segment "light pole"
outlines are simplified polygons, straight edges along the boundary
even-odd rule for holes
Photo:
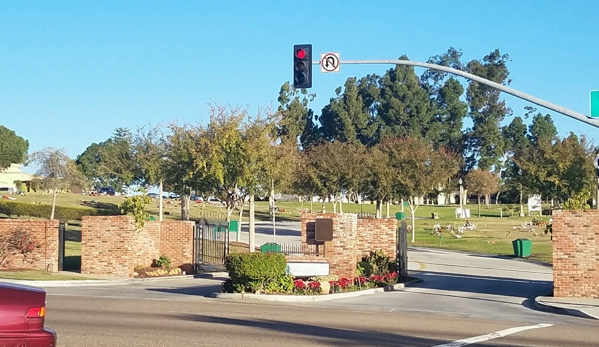
[[[460,204],[460,218],[463,218],[464,214],[463,207],[463,181],[461,177],[458,182],[459,182],[460,188],[460,194],[459,198]]]
[[[594,162],[594,166],[596,170],[597,184],[596,191],[595,204],[595,208],[598,209],[599,209],[599,153],[595,158]]]

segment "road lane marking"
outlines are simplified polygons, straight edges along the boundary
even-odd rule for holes
[[[425,270],[427,267],[425,263],[416,259],[412,258],[409,259],[419,264],[419,269],[417,270]]]
[[[447,344],[438,345],[433,347],[459,347],[490,340],[507,336],[513,334],[528,330],[535,329],[543,328],[552,326],[554,324],[536,324],[538,325],[517,327],[499,331],[485,335],[478,336],[466,339],[460,340],[455,341]]]

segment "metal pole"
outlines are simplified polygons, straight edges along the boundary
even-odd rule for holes
[[[272,206],[272,213],[273,239],[273,243],[276,243],[276,222],[275,218],[276,206],[274,194],[274,179],[272,179],[271,182],[271,186]]]
[[[595,209],[598,209],[599,211],[599,175],[597,178],[597,188],[595,202]]]
[[[519,98],[533,103],[575,119],[595,127],[599,128],[599,122],[593,119],[589,119],[586,115],[566,108],[542,99],[533,96],[503,85],[486,79],[463,71],[444,66],[428,63],[405,60],[340,60],[340,64],[390,64],[399,65],[416,66],[445,72],[460,76],[492,87]],[[313,61],[312,65],[318,65],[320,61]]]
[[[461,214],[460,212],[460,217],[463,218],[463,213],[464,215],[463,208],[463,184],[460,183],[460,208]]]

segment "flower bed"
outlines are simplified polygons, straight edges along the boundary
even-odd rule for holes
[[[302,279],[295,279],[289,275],[282,276],[276,281],[271,281],[266,284],[261,291],[257,291],[254,293],[269,294],[308,295],[319,295],[352,292],[376,288],[381,288],[398,283],[399,276],[396,271],[384,275],[360,276],[353,279],[343,278],[328,281],[317,277],[306,280]],[[241,292],[235,289],[232,284],[232,280],[226,280],[222,286],[222,292],[226,293]],[[326,276],[329,277],[337,277],[335,276]],[[288,285],[292,282],[292,286]]]
[[[390,286],[398,283],[399,277],[395,266],[395,262],[390,260],[382,251],[375,251],[366,256],[357,265],[357,271],[360,275],[353,278],[340,278],[334,275],[313,277],[306,280],[294,277],[285,273],[286,261],[284,255],[271,253],[250,253],[229,255],[225,263],[231,279],[223,282],[221,292],[226,293],[282,294],[287,295],[319,295],[352,292]]]

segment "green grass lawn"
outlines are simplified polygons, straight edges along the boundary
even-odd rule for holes
[[[552,243],[549,235],[544,235],[542,227],[535,227],[536,236],[529,232],[516,230],[513,227],[532,220],[532,217],[515,217],[513,210],[516,205],[510,205],[509,211],[504,211],[505,205],[480,206],[480,217],[478,217],[478,205],[469,203],[465,208],[470,208],[471,214],[470,222],[477,224],[476,230],[464,232],[459,239],[447,234],[441,239],[435,235],[430,235],[434,224],[446,225],[451,222],[456,228],[464,223],[466,219],[456,219],[454,214],[456,205],[445,206],[423,205],[416,210],[416,226],[415,243],[408,243],[414,246],[442,248],[483,254],[513,256],[512,240],[519,238],[526,238],[532,240],[532,255],[529,259],[550,263],[552,259]],[[68,224],[64,270],[80,270],[81,254],[81,229],[77,221]],[[317,202],[276,202],[280,211],[276,216],[277,221],[298,221],[301,209],[322,212],[322,204]],[[117,206],[123,201],[124,197],[103,196],[93,197],[71,194],[58,194],[57,203],[64,206],[82,206],[84,200],[96,200],[104,206]],[[201,204],[191,203],[190,212],[191,219],[203,218],[224,218],[225,208],[209,203]],[[342,204],[343,212],[375,214],[375,204]],[[165,219],[180,219],[180,201],[165,199]],[[18,201],[36,203],[51,203],[51,196],[38,193],[30,193],[26,196],[17,196]],[[268,202],[256,202],[256,220],[269,220],[269,211]],[[158,213],[158,199],[154,199],[145,209],[156,217]],[[401,206],[392,204],[389,215],[393,216],[401,210]],[[409,207],[403,207],[409,225],[411,217]],[[247,202],[243,212],[243,220],[247,222],[248,212]],[[329,212],[333,211],[333,204],[327,202],[324,209]],[[244,251],[244,247],[238,245],[233,248],[237,252]],[[431,219],[431,213],[438,213],[439,219]],[[238,211],[234,211],[231,218],[238,219]],[[549,216],[536,217],[548,221]],[[386,215],[386,206],[383,206],[383,215]],[[337,203],[337,212],[340,207]]]

